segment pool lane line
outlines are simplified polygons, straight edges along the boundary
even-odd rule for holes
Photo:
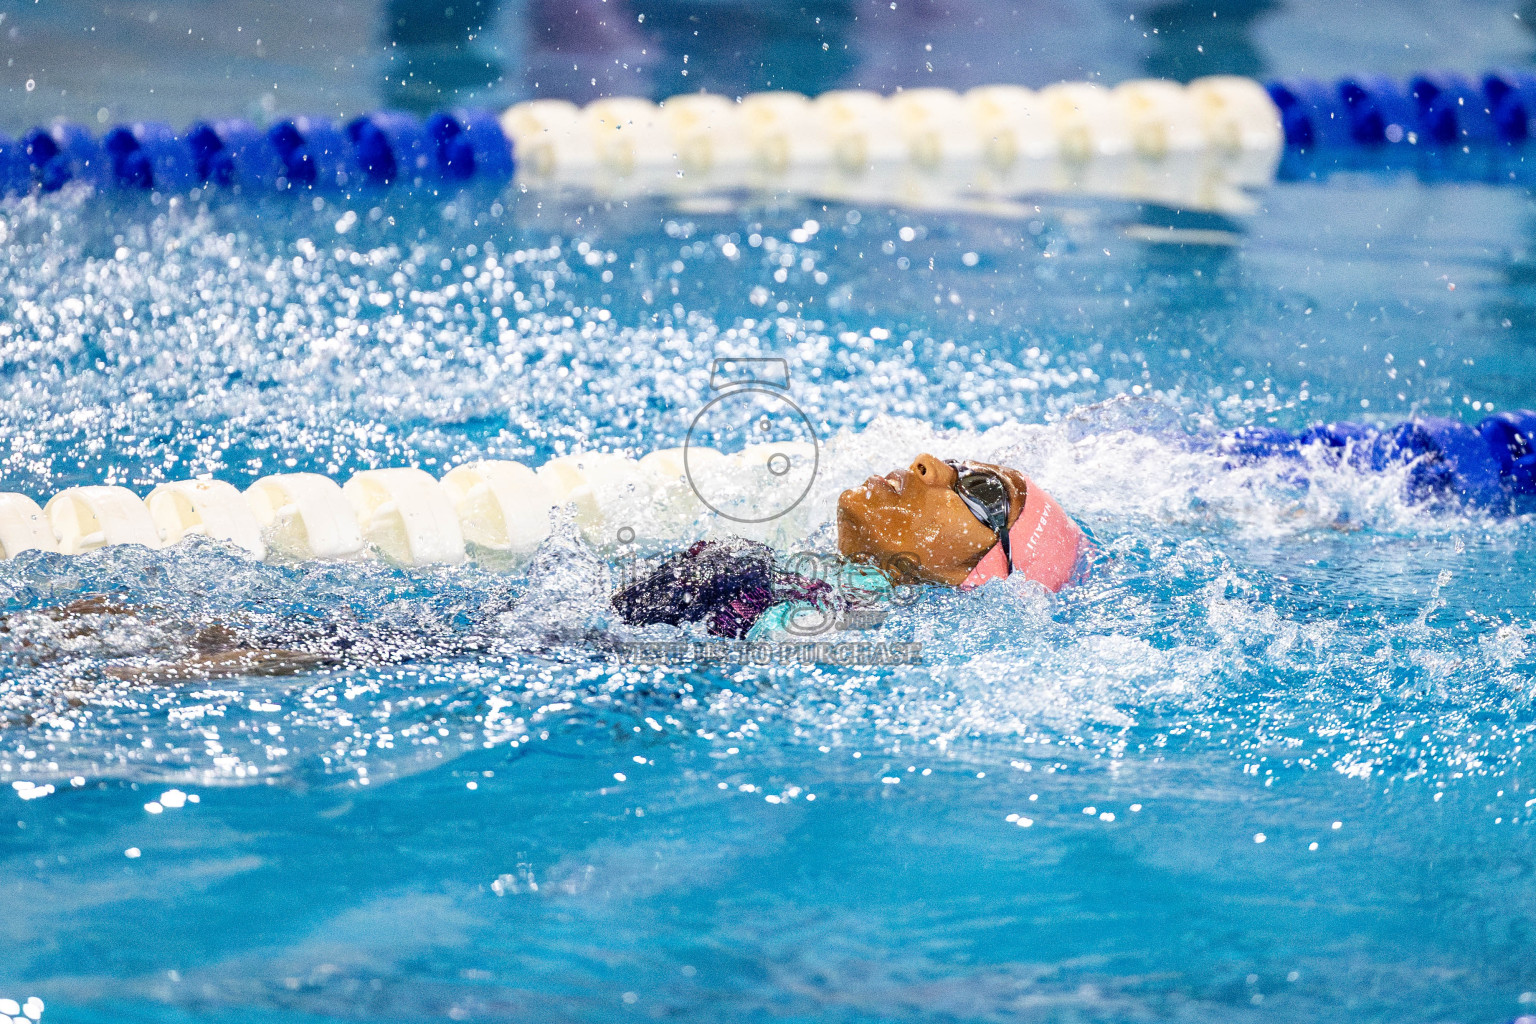
[[[710,515],[692,482],[707,467],[733,476],[747,493],[766,492],[782,474],[775,461],[815,458],[815,453],[769,443],[729,456],[706,448],[666,449],[636,459],[615,453],[581,453],[552,458],[537,470],[512,461],[484,460],[453,467],[440,480],[418,468],[386,468],[357,472],[343,485],[321,474],[293,473],[264,476],[242,492],[228,482],[209,479],[161,483],[143,498],[123,486],[79,486],[60,491],[41,506],[27,495],[0,492],[0,561],[28,550],[76,554],[122,543],[162,549],[196,534],[260,558],[289,561],[380,557],[393,564],[414,567],[458,564],[468,558],[509,567],[525,565],[552,532],[552,519],[563,508],[588,544],[610,553],[633,544],[664,549],[714,531],[793,546],[815,527],[805,503],[761,527]],[[1404,471],[1404,500],[1415,503],[1450,499],[1500,515],[1530,509],[1536,500],[1536,411],[1512,411],[1488,416],[1476,425],[1434,416],[1386,427],[1350,422],[1320,424],[1298,432],[1256,425],[1188,442],[1223,455],[1231,466],[1283,459],[1294,463],[1297,481],[1317,462],[1366,472]]]

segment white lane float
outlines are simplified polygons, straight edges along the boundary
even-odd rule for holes
[[[559,503],[573,507],[575,523],[585,539],[595,547],[606,550],[641,537],[650,539],[652,489],[637,460],[613,453],[576,453],[549,460],[537,473],[548,485]]]
[[[352,506],[336,482],[322,475],[310,473],[294,473],[265,476],[246,489],[245,497],[262,530],[263,538],[270,552],[279,557],[293,560],[353,558],[363,551],[364,541]]]
[[[47,517],[35,501],[25,495],[14,493],[0,493],[0,560],[9,559],[27,550],[58,552],[58,543]]]
[[[456,467],[442,477],[441,484],[457,515],[465,541],[478,551],[501,556],[516,564],[526,562],[551,533],[551,512],[560,504],[550,485],[530,468],[514,461],[484,460]]]
[[[1110,92],[1122,116],[1135,154],[1143,160],[1163,160],[1172,154],[1196,152],[1206,148],[1207,140],[1200,111],[1185,88],[1173,82],[1157,79],[1143,79],[1122,83]]]
[[[765,191],[816,192],[823,186],[827,170],[832,162],[831,146],[811,100],[797,92],[776,91],[752,94],[741,99],[740,112],[748,149],[748,168],[743,185]]]
[[[266,556],[266,547],[261,537],[261,526],[246,499],[238,489],[223,480],[202,480],[169,482],[158,485],[143,499],[165,547],[179,544],[186,536],[197,535],[232,544],[259,560]]]
[[[1208,145],[1228,155],[1247,153],[1273,155],[1276,161],[1284,147],[1284,134],[1279,112],[1265,88],[1254,80],[1240,76],[1218,75],[1193,80],[1185,89],[1200,115]]]
[[[980,191],[996,195],[1018,195],[1042,192],[1058,187],[1056,168],[1061,158],[1061,144],[1056,134],[1054,121],[1044,101],[1032,90],[1018,86],[980,86],[965,93],[962,99],[980,138],[981,162],[976,175]]]
[[[750,152],[743,114],[737,104],[722,96],[704,93],[673,96],[660,105],[660,120],[676,155],[677,188],[692,191],[700,191],[710,188],[729,188],[740,183],[750,162]]]
[[[148,509],[136,494],[124,487],[105,484],[70,488],[53,496],[43,508],[62,553],[74,555],[108,546],[136,544],[151,548],[163,547],[160,534]]]
[[[507,109],[501,117],[502,129],[513,144],[519,178],[527,182],[551,186],[578,186],[589,184],[599,165],[597,150],[588,122],[581,108],[568,101],[555,99],[540,99],[517,104]]]
[[[834,165],[844,174],[855,177],[867,175],[878,167],[900,167],[909,157],[898,108],[879,93],[863,90],[835,90],[821,95],[812,101],[813,116],[819,119],[821,130],[828,144]]]
[[[342,492],[350,503],[364,541],[376,548],[385,559],[397,565],[409,567],[458,564],[465,559],[465,541],[456,510],[447,493],[435,478],[419,468],[390,468],[363,471],[356,474],[343,486]]]
[[[638,464],[650,488],[652,496],[651,516],[653,532],[659,539],[690,540],[698,534],[701,517],[707,515],[708,509],[700,499],[689,473],[696,474],[705,482],[725,465],[727,458],[715,449],[702,446],[689,446],[657,450],[640,457]]]
[[[889,106],[896,125],[905,160],[915,167],[930,172],[949,166],[967,166],[981,159],[985,137],[974,110],[965,97],[950,90],[938,88],[907,89],[890,98]]]
[[[675,172],[677,156],[670,132],[666,130],[660,109],[648,100],[624,97],[597,100],[585,108],[584,115],[593,140],[598,165],[610,179],[632,179],[625,183],[629,189],[639,188],[648,191],[664,191]]]

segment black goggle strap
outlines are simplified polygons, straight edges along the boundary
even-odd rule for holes
[[[1013,571],[1008,521],[1011,503],[1006,486],[995,473],[953,461],[946,462],[958,473],[954,491],[980,523],[992,530],[1002,548],[1009,572]]]

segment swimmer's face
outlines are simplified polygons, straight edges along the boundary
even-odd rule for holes
[[[956,471],[945,462],[929,454],[921,454],[906,469],[868,478],[862,486],[844,491],[838,500],[837,518],[839,550],[846,559],[874,564],[897,583],[933,583],[957,587],[997,541],[995,534],[975,517],[955,491]],[[1022,507],[1027,485],[1025,478],[1014,470],[992,464],[974,463],[998,474],[1010,494],[1010,526]]]

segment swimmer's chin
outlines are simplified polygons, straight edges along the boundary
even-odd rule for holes
[[[861,503],[856,492],[849,490],[842,493],[839,498],[836,510],[836,524],[839,550],[843,556],[851,558],[855,556],[856,537],[862,536],[866,509]]]

